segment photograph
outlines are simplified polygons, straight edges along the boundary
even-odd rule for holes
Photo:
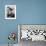
[[[16,19],[16,5],[5,5],[5,19]]]

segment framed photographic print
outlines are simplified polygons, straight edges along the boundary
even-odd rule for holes
[[[16,19],[16,5],[5,5],[5,19]]]

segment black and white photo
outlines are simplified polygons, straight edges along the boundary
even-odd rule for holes
[[[16,5],[5,5],[5,19],[16,19]]]

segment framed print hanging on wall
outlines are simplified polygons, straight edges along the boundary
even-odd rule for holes
[[[5,5],[5,19],[16,19],[16,5]]]

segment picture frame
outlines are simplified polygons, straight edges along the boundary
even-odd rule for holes
[[[5,5],[5,19],[16,19],[16,5]]]

